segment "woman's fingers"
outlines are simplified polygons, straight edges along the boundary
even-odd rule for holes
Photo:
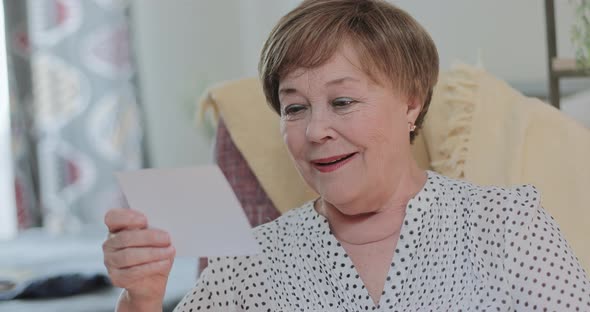
[[[109,232],[114,233],[122,230],[129,229],[142,229],[147,228],[147,218],[141,213],[137,211],[131,209],[121,208],[116,208],[108,211],[105,216],[105,223],[109,230]]]
[[[173,245],[166,247],[134,247],[122,249],[114,251],[106,251],[105,264],[108,268],[117,269],[124,269],[149,263],[167,259],[173,259],[175,252]]]
[[[164,259],[157,261],[143,264],[124,269],[112,268],[109,269],[109,275],[113,284],[114,285],[121,288],[127,288],[132,285],[135,281],[149,276],[160,275],[167,277],[173,263],[173,259]]]
[[[142,230],[134,230],[122,231],[115,233],[111,233],[103,245],[103,251],[115,250],[132,247],[166,247],[170,245],[171,241],[168,233],[162,230],[156,229],[146,229]]]
[[[142,213],[129,209],[110,209],[105,216],[105,223],[109,230],[109,234],[103,245],[104,262],[113,285],[127,289],[128,293],[142,296],[146,298],[158,298],[164,295],[166,281],[174,260],[175,250],[171,243],[169,235],[164,231],[156,229],[149,229],[147,219]]]

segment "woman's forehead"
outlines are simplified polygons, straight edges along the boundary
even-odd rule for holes
[[[395,87],[396,78],[388,76],[383,72],[369,59],[363,59],[359,53],[359,48],[347,40],[342,43],[328,59],[320,65],[313,67],[309,67],[293,65],[281,75],[279,82],[279,89],[289,85],[307,83],[311,82],[316,83],[321,82],[326,83],[338,80],[349,80],[345,82],[354,82],[351,80],[356,80],[363,83]],[[344,79],[348,77],[353,79]]]
[[[280,85],[305,82],[310,81],[320,82],[328,84],[335,84],[343,82],[361,82],[369,78],[365,70],[363,70],[361,64],[358,59],[357,52],[338,49],[327,61],[320,65],[315,67],[295,67],[291,70],[285,73],[280,80]]]

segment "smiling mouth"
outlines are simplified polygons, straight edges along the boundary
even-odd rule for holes
[[[320,166],[327,166],[339,163],[350,158],[357,153],[350,153],[352,154],[343,155],[319,160],[313,161],[314,164]]]
[[[315,160],[311,162],[315,168],[321,172],[329,172],[334,171],[340,168],[356,155],[359,154],[356,152],[354,153],[348,154],[331,157],[322,159]]]

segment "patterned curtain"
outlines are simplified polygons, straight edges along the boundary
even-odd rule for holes
[[[129,33],[128,1],[111,0],[28,0],[25,20],[20,18],[21,24],[11,25],[14,70],[17,74],[21,69],[19,63],[27,67],[29,75],[16,75],[16,85],[19,89],[18,105],[28,118],[24,118],[31,148],[23,153],[28,158],[22,162],[35,163],[28,174],[38,185],[39,209],[43,224],[53,232],[78,231],[86,223],[101,223],[106,209],[123,206],[124,201],[114,180],[113,171],[140,168],[145,164],[143,154],[143,134],[140,109],[136,98],[135,77]],[[35,196],[24,194],[28,202],[35,202]],[[24,1],[8,1],[13,6]],[[31,189],[36,190],[35,183],[29,183]],[[34,207],[26,211],[35,211]]]

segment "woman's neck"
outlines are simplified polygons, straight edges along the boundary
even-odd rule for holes
[[[415,170],[410,170],[398,180],[397,186],[391,186],[395,190],[388,197],[381,200],[368,200],[359,202],[357,205],[371,205],[371,201],[375,207],[367,213],[352,215],[347,215],[340,211],[367,211],[365,207],[359,207],[365,209],[352,209],[347,205],[346,209],[342,209],[327,202],[321,198],[316,203],[316,211],[328,219],[332,232],[338,240],[351,245],[364,245],[382,241],[395,235],[399,235],[406,212],[406,208],[408,201],[416,195],[423,187],[427,179],[427,175],[424,170],[419,169]]]

